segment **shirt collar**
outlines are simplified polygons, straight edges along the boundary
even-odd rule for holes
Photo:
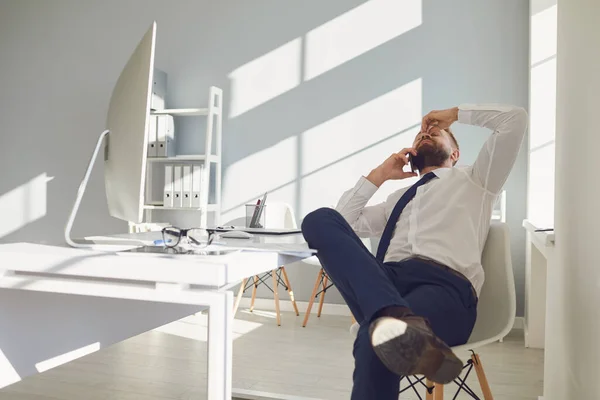
[[[445,177],[451,172],[452,168],[448,167],[441,167],[443,168],[438,168],[432,171],[431,172],[438,178],[443,178]]]

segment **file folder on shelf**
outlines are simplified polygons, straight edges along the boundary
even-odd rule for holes
[[[157,157],[170,157],[175,156],[174,129],[174,119],[172,115],[157,115]]]
[[[165,178],[163,202],[163,206],[167,208],[172,208],[174,203],[173,202],[173,165],[165,165]]]
[[[150,115],[149,119],[148,134],[148,146],[147,157],[157,157],[157,116]]]
[[[173,208],[182,208],[182,165],[174,165],[173,168]]]
[[[182,168],[182,207],[187,208],[193,207],[191,202],[192,194],[191,186],[192,174],[192,165],[183,165]]]
[[[201,194],[202,196],[203,191],[202,187],[203,183],[204,169],[204,165],[200,164],[201,165],[192,165],[192,201],[191,205],[195,208],[199,208],[203,204]]]

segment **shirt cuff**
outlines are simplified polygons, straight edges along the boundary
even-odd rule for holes
[[[459,108],[458,115],[458,120],[456,120],[460,123],[466,124],[470,124],[471,122],[471,116],[472,110],[467,107],[468,106],[462,105],[457,108]]]
[[[355,187],[355,193],[366,198],[370,199],[377,191],[378,187],[363,176],[362,176],[357,183]]]

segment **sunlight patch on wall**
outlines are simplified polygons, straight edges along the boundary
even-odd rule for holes
[[[45,216],[47,211],[47,184],[52,178],[43,173],[18,187],[0,196],[0,238],[8,235],[41,218]]]
[[[300,84],[301,80],[301,62],[302,38],[297,38],[239,67],[230,73],[231,87],[229,114],[230,118],[238,116],[286,92]]]
[[[36,368],[40,373],[56,367],[79,358],[97,351],[100,349],[100,344],[101,343],[97,342],[63,354],[35,364]]]
[[[554,222],[555,156],[556,106],[556,96],[557,64],[556,60],[557,46],[557,5],[545,0],[539,0],[531,2],[531,25],[530,60],[531,64],[530,79],[530,97],[529,112],[530,116],[529,139],[528,194],[527,218],[539,226],[553,226]]]
[[[367,52],[400,35],[422,24],[422,0],[370,0],[355,8],[308,32],[306,36],[305,80],[309,80]]]
[[[368,147],[410,127],[420,122],[422,117],[422,79],[419,78],[396,89],[335,117],[317,126],[306,131],[302,135],[302,175],[312,172],[322,167]],[[401,149],[390,149],[390,153]]]
[[[557,50],[557,6],[555,5],[532,16],[531,21],[531,65],[534,65],[555,55]]]
[[[5,387],[14,383],[19,382],[21,378],[12,365],[12,363],[7,358],[0,348],[0,388]]]
[[[266,192],[270,192],[268,200],[277,200],[291,202],[296,196],[297,162],[297,136],[291,136],[265,149],[256,152],[240,160],[228,167],[223,186],[223,212],[221,220],[225,222],[233,218],[244,216],[245,212],[243,203],[247,201],[254,202]]]
[[[554,140],[556,127],[556,59],[554,58],[542,63],[531,69],[530,86],[530,150],[534,150],[537,148]]]
[[[301,207],[300,214],[304,215],[313,210],[323,206],[330,207],[335,206],[344,192],[352,188],[361,176],[365,176],[387,158],[391,153],[410,146],[419,130],[420,124],[409,128],[399,134],[392,136],[373,146],[332,164],[303,178],[301,182]],[[412,178],[399,181],[386,182],[371,199],[368,204],[375,204],[385,200],[391,193],[400,188],[413,184],[417,178]]]

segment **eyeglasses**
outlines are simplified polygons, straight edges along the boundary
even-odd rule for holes
[[[183,229],[172,226],[163,228],[162,231],[163,243],[165,247],[173,248],[179,245],[182,238],[186,237],[189,244],[196,248],[203,248],[209,246],[214,240],[214,232],[215,231],[201,228],[195,228]]]

